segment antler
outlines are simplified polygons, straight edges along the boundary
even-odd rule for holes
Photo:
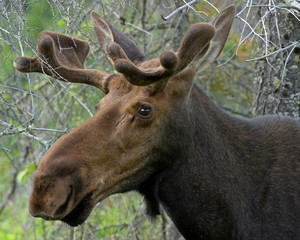
[[[102,50],[106,55],[108,59],[117,71],[123,74],[126,79],[133,85],[142,86],[148,85],[160,81],[164,83],[172,76],[178,73],[184,69],[189,65],[195,68],[194,63],[200,59],[198,66],[205,67],[217,57],[221,51],[225,43],[234,15],[234,7],[231,6],[220,13],[213,23],[214,25],[206,23],[199,23],[192,26],[188,29],[178,50],[175,52],[169,50],[162,52],[159,59],[154,59],[147,61],[144,55],[132,41],[119,31],[108,23],[96,13],[92,11],[92,22],[95,30]],[[93,69],[83,69],[83,63],[89,51],[89,46],[87,42],[65,35],[44,31],[39,36],[37,47],[37,55],[35,58],[21,57],[17,58],[14,63],[14,67],[21,72],[43,72],[60,80],[78,83],[85,83],[101,89],[104,93],[108,93],[108,82],[111,75],[101,71]]]
[[[110,75],[101,71],[93,69],[83,69],[83,64],[89,51],[89,46],[87,42],[67,35],[44,31],[39,36],[37,47],[37,56],[33,58],[25,57],[19,57],[14,62],[14,67],[21,72],[42,72],[63,81],[67,81],[77,83],[84,83],[95,86],[100,89],[106,94],[108,91],[106,81]]]
[[[150,69],[144,69],[140,68],[134,64],[127,58],[122,53],[122,49],[116,44],[108,46],[108,53],[114,61],[114,66],[117,71],[123,74],[128,81],[133,84],[142,86],[151,84],[158,81],[168,78],[176,74],[186,68],[189,63],[205,48],[214,35],[215,31],[213,26],[209,24],[204,23],[200,23],[194,25],[189,28],[177,52],[176,53],[169,50],[163,51],[159,58],[160,66]]]
[[[163,52],[160,56],[160,66],[156,68],[152,69],[142,70],[135,66],[130,62],[126,59],[120,59],[115,62],[115,69],[124,75],[128,81],[135,85],[147,85],[167,78],[178,73],[188,66],[195,57],[206,47],[209,42],[213,37],[215,33],[215,29],[212,25],[205,23],[199,23],[190,27],[187,32],[177,52],[176,53],[172,51],[168,50]]]
[[[159,59],[159,63],[157,67],[147,68],[148,67],[143,68],[145,59],[133,42],[127,39],[123,41],[116,37],[120,34],[100,16],[96,13],[92,11],[92,22],[102,49],[106,53],[109,60],[117,71],[123,74],[128,81],[133,85],[144,86],[168,78],[183,70],[208,44],[215,34],[215,29],[211,24],[203,23],[199,23],[194,25],[189,28],[177,52],[174,52],[169,50],[162,52]],[[124,35],[120,35],[124,38]]]

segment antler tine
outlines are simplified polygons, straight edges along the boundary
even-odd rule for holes
[[[161,54],[159,59],[155,59],[148,61],[145,60],[145,56],[140,52],[136,45],[123,34],[118,31],[95,12],[92,12],[92,22],[95,30],[102,50],[106,55],[108,59],[117,71],[123,74],[128,81],[134,85],[143,86],[148,85],[168,78],[184,69],[205,47],[209,42],[215,33],[214,27],[210,24],[201,23],[193,25],[189,28],[181,45],[177,52],[169,51],[165,51]]]
[[[215,29],[213,25],[206,23],[198,23],[189,28],[177,52],[175,52],[168,50],[161,53],[159,60],[159,66],[154,68],[146,69],[141,68],[128,59],[121,47],[117,43],[107,45],[107,52],[114,63],[114,67],[118,72],[122,73],[129,82],[135,85],[142,86],[148,85],[168,78],[178,73],[188,66],[197,55],[209,44],[210,40],[214,37]]]
[[[14,62],[14,67],[21,72],[42,72],[63,81],[67,81],[77,83],[84,83],[95,86],[100,89],[105,93],[109,92],[104,81],[108,78],[109,74],[95,69],[83,69],[83,64],[89,51],[89,46],[87,42],[79,39],[73,38],[67,35],[44,31],[39,36],[37,47],[37,56],[33,58],[25,57],[19,57]]]
[[[177,65],[178,61],[177,57],[175,53],[171,51],[164,51],[161,55],[160,60],[161,66],[154,68],[145,70],[141,69],[137,66],[128,58],[126,54],[120,46],[116,43],[112,43],[107,45],[106,51],[109,56],[112,60],[114,64],[114,68],[119,72],[123,74],[128,81],[134,85],[143,86],[148,85],[152,83],[168,77],[172,74],[174,70]]]
[[[215,34],[215,30],[214,26],[208,23],[199,23],[191,26],[186,33],[184,38],[177,52],[179,59],[181,60],[179,66],[177,67],[177,71],[181,71],[182,70],[191,63],[196,56],[202,52],[206,48],[210,41],[214,36]]]

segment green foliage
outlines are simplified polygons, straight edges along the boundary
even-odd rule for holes
[[[33,163],[31,164],[30,165],[26,167],[18,173],[17,178],[16,178],[18,183],[22,183],[26,182],[26,181],[28,177],[36,168],[36,164]]]

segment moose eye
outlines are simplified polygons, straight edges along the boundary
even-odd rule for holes
[[[137,115],[142,118],[150,118],[152,115],[152,108],[150,106],[146,106],[145,105],[141,106],[138,110]]]

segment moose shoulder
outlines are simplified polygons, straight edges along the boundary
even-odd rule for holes
[[[61,220],[72,226],[77,226],[86,220],[96,203],[115,193],[137,190],[145,196],[148,214],[153,215],[159,214],[159,206],[163,207],[186,239],[296,239],[299,235],[299,211],[300,125],[296,120],[275,116],[256,117],[250,120],[244,120],[229,115],[220,109],[195,85],[193,80],[197,70],[206,68],[220,53],[226,41],[234,16],[234,7],[230,6],[219,14],[212,24],[204,23],[195,24],[188,29],[177,52],[163,51],[159,58],[148,60],[133,42],[94,12],[92,14],[92,22],[102,49],[110,62],[120,74],[110,74],[94,69],[83,69],[83,63],[89,51],[87,42],[65,35],[49,32],[42,32],[39,37],[37,47],[37,54],[35,58],[20,57],[15,60],[14,67],[21,72],[43,72],[60,80],[93,85],[103,91],[107,95],[98,103],[96,115],[55,142],[42,159],[35,174],[34,185],[29,204],[30,215],[48,220]]]

